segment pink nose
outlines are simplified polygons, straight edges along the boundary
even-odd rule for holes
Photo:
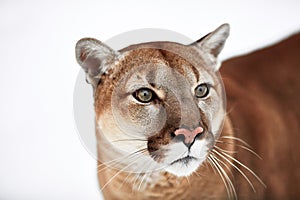
[[[175,135],[177,136],[180,135],[184,135],[185,138],[184,143],[187,144],[193,143],[194,140],[197,135],[203,132],[203,128],[201,127],[197,127],[197,128],[192,131],[191,131],[187,129],[182,128],[175,131]]]

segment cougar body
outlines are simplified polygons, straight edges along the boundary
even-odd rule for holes
[[[187,45],[170,42],[155,42],[133,45],[118,51],[114,50],[97,40],[88,37],[77,42],[76,51],[77,60],[87,74],[87,81],[92,84],[94,91],[96,122],[96,129],[99,164],[98,174],[99,184],[106,199],[293,199],[300,196],[299,186],[300,182],[299,136],[300,68],[299,64],[300,46],[300,34],[296,35],[276,45],[242,56],[227,60],[221,65],[217,58],[229,34],[229,26],[225,24],[194,43]]]

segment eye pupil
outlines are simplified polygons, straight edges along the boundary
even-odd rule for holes
[[[207,84],[202,84],[198,85],[195,89],[195,93],[196,97],[201,98],[203,98],[207,96],[209,92],[209,88]]]
[[[150,89],[144,88],[137,90],[134,96],[137,100],[143,103],[147,103],[151,101],[152,101],[153,97],[153,93]]]

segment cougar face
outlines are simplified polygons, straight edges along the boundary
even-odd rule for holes
[[[187,176],[194,172],[206,158],[207,154],[214,145],[221,131],[225,112],[225,96],[222,82],[218,74],[219,63],[217,57],[222,48],[229,33],[229,26],[225,24],[203,38],[190,45],[185,45],[169,42],[156,42],[133,45],[119,51],[115,51],[97,40],[88,38],[80,40],[77,44],[76,49],[77,60],[86,72],[88,82],[93,85],[94,91],[99,160],[103,163],[127,171],[141,172],[166,171],[178,176]]]

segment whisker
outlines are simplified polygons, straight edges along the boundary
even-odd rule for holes
[[[110,167],[114,167],[115,166],[119,163],[120,163],[119,161],[126,159],[134,159],[134,156],[138,156],[140,152],[141,153],[142,153],[148,149],[146,148],[142,149],[140,149],[127,155],[123,156],[119,158],[117,158],[113,160],[111,160],[105,163],[103,163],[99,165],[98,164],[98,168],[102,168],[100,167],[105,166],[104,168],[98,170],[98,174],[99,173],[106,169]]]
[[[138,182],[139,178],[141,180],[137,188],[138,191],[140,191],[141,186],[142,182],[145,177],[146,172],[142,172],[149,167],[148,166],[147,164],[149,161],[146,163],[145,164],[143,168],[142,166],[141,172],[143,173],[138,173],[132,185],[135,185],[133,186],[137,185],[136,182]]]
[[[251,187],[254,192],[256,193],[256,191],[252,183],[249,179],[244,173],[241,169],[238,168],[238,167],[225,157],[223,155],[216,151],[213,151],[216,153],[225,160],[239,172],[246,180]]]
[[[131,141],[149,141],[146,139],[134,138],[132,139],[122,139],[110,141],[113,143],[116,142]]]
[[[153,168],[152,167],[153,165],[156,166],[157,164],[152,160],[148,160],[147,163],[144,164],[144,166],[141,171],[145,171],[141,173],[137,175],[137,176],[133,182],[133,184],[134,186],[139,179],[140,181],[139,185],[137,189],[139,191],[140,191],[144,181],[144,185],[145,185],[148,183],[145,181],[147,176],[149,177],[153,172],[148,170]],[[159,155],[152,155],[155,157],[152,159],[156,160],[154,159],[160,156]],[[160,168],[159,167],[155,167],[156,170],[160,170]],[[164,168],[163,166],[162,168]]]
[[[134,181],[134,185],[136,181],[142,177],[139,184],[138,189],[139,192],[145,179],[148,175],[149,173],[149,177],[150,176],[152,172],[148,172],[149,169],[151,169],[152,165],[156,163],[152,162],[152,160],[148,160],[147,164],[146,162],[142,170],[143,171],[144,169],[144,172],[140,174],[144,174],[143,175],[139,175],[137,179]],[[154,157],[156,157],[159,155],[154,155]],[[147,169],[148,167],[148,171]],[[149,163],[151,164],[148,164]],[[145,183],[146,185],[146,182]]]
[[[226,153],[235,154],[239,152],[237,151],[231,151],[223,149],[220,148],[219,150]]]
[[[231,169],[230,168],[227,164],[220,159],[213,153],[211,151],[211,153],[216,160],[220,163],[224,165],[230,173],[233,178],[234,176]]]
[[[216,169],[218,173],[221,178],[221,179],[223,182],[227,192],[228,197],[231,197],[231,192],[230,194],[229,190],[226,180],[225,182],[225,177],[224,179],[223,175],[220,170],[215,163],[210,154],[207,158],[208,158],[209,163],[213,169]]]
[[[145,185],[148,183],[146,182],[145,179],[147,176],[150,177],[152,173],[153,172],[146,172],[149,170],[145,170],[145,172],[140,182],[138,189],[139,192],[140,190],[142,185],[144,181],[145,181]],[[148,164],[150,162],[150,166],[147,168],[150,169],[151,168],[151,164],[154,164],[152,163],[151,162],[151,161],[148,161]],[[145,165],[146,166],[148,166],[147,162]]]
[[[216,159],[217,158],[213,155],[212,154],[212,158],[218,166],[221,171],[226,179],[231,193],[232,196],[233,194],[234,199],[237,199],[237,195],[235,189],[235,188],[231,180],[226,172],[223,168],[218,162]]]
[[[135,188],[136,190],[136,183],[140,177],[141,175],[141,173],[136,173],[136,175],[132,184],[132,193]]]
[[[116,166],[118,162],[122,159],[128,157],[126,156],[123,157],[114,159],[114,160],[109,161],[105,163],[100,163],[102,164],[98,165],[98,172],[96,173],[100,173],[106,169],[109,168]]]
[[[119,189],[123,186],[125,182],[129,182],[127,181],[130,176],[133,176],[133,174],[137,174],[135,175],[138,176],[140,175],[138,173],[130,172],[129,172],[125,179],[124,179],[122,183],[119,187]],[[134,180],[136,179],[135,177]],[[132,185],[133,185],[133,184],[132,183]],[[133,189],[133,188],[132,187],[132,189]]]
[[[220,138],[228,139],[232,139],[240,142],[249,147],[251,147],[248,143],[241,139],[233,136],[229,136],[225,135],[226,136],[221,136]]]
[[[209,161],[205,164],[208,166],[206,167],[211,166],[209,169],[212,169],[214,173],[214,174],[218,174],[214,167],[212,167],[211,163],[210,164],[209,160],[206,161]],[[206,164],[208,163],[209,165]]]
[[[259,175],[257,175],[249,168],[238,160],[229,155],[225,153],[223,153],[223,154],[236,162],[247,170],[254,176],[255,176],[255,177],[266,189],[266,186],[264,182],[257,176]]]
[[[147,175],[148,174],[144,173],[140,182],[140,183],[138,187],[138,191],[140,191],[142,184],[145,179],[145,178]]]
[[[192,173],[197,175],[195,176],[201,177],[205,176],[201,174],[200,173],[196,171]]]
[[[133,174],[133,172],[129,172],[126,177],[122,182],[122,183],[119,187],[118,189],[120,190],[123,186],[126,181],[127,183],[127,179]]]
[[[256,191],[252,183],[243,171],[234,164],[227,158],[223,155],[217,151],[215,150],[213,150],[213,151],[225,160],[232,166],[243,176],[250,186],[252,188],[253,192],[257,193],[256,192]]]
[[[188,176],[185,176],[186,179],[189,185],[190,186],[191,186],[190,181]]]
[[[237,144],[236,143],[221,141],[222,140],[218,140],[215,142],[221,143],[233,145],[237,147],[239,147],[243,149],[248,151],[254,155],[258,158],[262,160],[264,159],[260,156],[253,150],[246,146]],[[228,153],[230,153],[229,151]],[[237,154],[237,151],[236,152]]]
[[[228,115],[234,110],[235,106],[233,106],[229,109],[228,109],[226,113],[225,112],[226,116],[230,116]]]
[[[108,164],[117,160],[123,159],[139,153],[144,153],[147,149],[148,148],[143,148],[141,149],[140,149],[128,154],[129,155],[125,155],[119,158],[114,159],[109,161],[105,163],[103,163],[99,165],[98,164],[98,168],[102,166],[103,165],[108,165]]]
[[[241,145],[235,145],[237,146],[248,151],[260,159],[262,160],[264,159],[260,156],[253,150],[245,146]]]
[[[125,171],[124,170],[128,168],[134,164],[136,163],[134,162],[132,162],[132,163],[126,166],[122,169],[120,170],[105,183],[101,189],[103,191],[110,182],[121,173]],[[137,158],[136,159],[136,160],[141,158],[142,156],[141,155]]]

